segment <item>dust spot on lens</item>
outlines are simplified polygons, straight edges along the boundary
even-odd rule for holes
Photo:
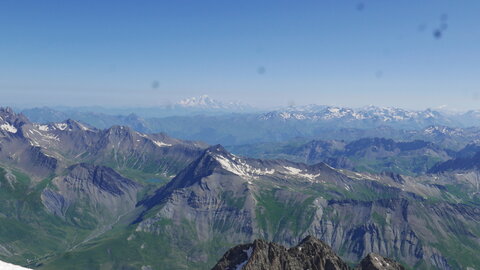
[[[266,72],[266,68],[263,66],[261,66],[257,68],[257,73],[260,75],[264,75]]]
[[[440,39],[446,31],[448,27],[448,22],[447,24],[448,17],[449,16],[445,13],[440,16],[440,24],[438,28],[433,31],[433,35],[436,39]]]
[[[446,22],[448,19],[448,14],[445,13],[440,16],[440,20],[443,22]]]
[[[151,88],[154,89],[158,89],[160,85],[160,83],[159,82],[155,80],[155,82],[154,80],[151,84]]]
[[[426,24],[422,23],[423,24],[419,24],[417,28],[418,31],[420,32],[424,32],[426,30],[427,26]]]
[[[363,11],[365,7],[365,4],[363,2],[359,2],[356,6],[356,10],[359,11]]]

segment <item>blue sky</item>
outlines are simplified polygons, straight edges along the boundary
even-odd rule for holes
[[[376,0],[356,1],[344,0],[288,1],[274,0],[210,1],[206,0],[144,1],[36,1],[2,0],[0,4],[0,93],[2,104],[19,105],[53,105],[154,106],[176,101],[182,98],[207,94],[219,100],[237,100],[259,106],[318,103],[358,107],[370,104],[418,109],[443,106],[452,109],[480,109],[480,1],[426,0]],[[432,33],[445,27],[438,39]]]

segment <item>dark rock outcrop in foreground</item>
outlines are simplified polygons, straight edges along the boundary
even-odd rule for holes
[[[338,256],[334,252],[328,245],[312,236],[308,236],[296,246],[289,249],[275,243],[269,242],[262,240],[256,240],[251,244],[239,245],[227,251],[217,264],[212,270],[302,270],[306,269],[313,270],[349,270],[353,269]],[[404,270],[405,268],[398,263],[390,259],[371,253],[361,261],[355,270]]]
[[[392,270],[405,269],[404,267],[395,261],[391,259],[387,258],[384,257],[374,253],[370,253],[364,258],[356,268],[358,270]]]

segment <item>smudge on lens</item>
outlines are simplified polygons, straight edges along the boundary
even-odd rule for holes
[[[155,81],[152,82],[151,87],[153,89],[158,89],[160,85],[160,83],[159,82],[155,80]]]
[[[257,73],[260,75],[264,75],[266,72],[266,68],[263,66],[261,66],[257,68]]]
[[[363,11],[365,7],[365,4],[363,2],[359,2],[356,6],[356,10],[359,11]]]

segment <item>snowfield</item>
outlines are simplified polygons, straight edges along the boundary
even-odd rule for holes
[[[31,270],[28,268],[26,268],[19,266],[4,262],[0,261],[0,270]]]

